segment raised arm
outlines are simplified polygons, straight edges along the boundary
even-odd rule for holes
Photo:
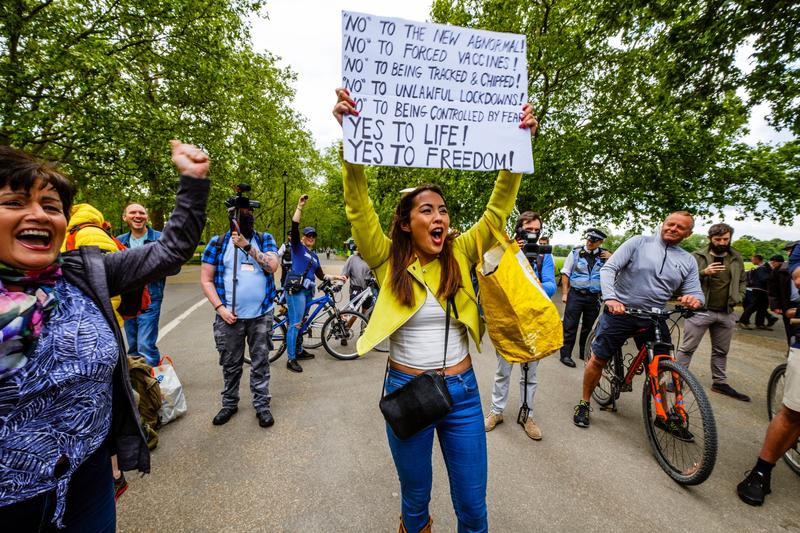
[[[483,250],[489,248],[496,240],[489,228],[490,224],[499,231],[504,231],[505,223],[513,208],[515,203],[522,176],[520,173],[512,173],[506,170],[500,170],[487,208],[480,220],[472,227],[457,238],[454,244],[467,256],[471,263],[477,263],[478,257],[477,245],[480,238]],[[538,123],[531,105],[526,103],[522,108],[522,113],[518,127],[522,129],[529,129],[532,136],[538,128]]]
[[[346,214],[352,227],[353,237],[364,259],[372,270],[381,266],[389,257],[389,252],[391,241],[383,232],[372,202],[368,195],[367,182],[363,166],[343,161],[342,173]],[[357,115],[354,102],[345,88],[336,89],[337,102],[333,110],[334,116],[341,126],[344,115]]]
[[[193,256],[206,220],[206,203],[211,183],[206,178],[209,166],[209,156],[199,148],[172,140],[171,144],[172,148],[172,159],[181,177],[174,210],[160,238],[152,244],[131,249],[118,253],[103,255],[109,290],[111,296],[159,279],[168,275]]]

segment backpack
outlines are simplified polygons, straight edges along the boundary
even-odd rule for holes
[[[159,381],[152,376],[152,369],[145,361],[143,357],[133,356],[128,356],[128,371],[132,388],[138,395],[137,405],[140,415],[141,422],[147,441],[148,448],[152,450],[158,445],[158,435],[156,431],[161,425],[159,414],[162,403]]]
[[[116,310],[124,320],[134,318],[142,313],[150,306],[151,300],[148,288],[146,286],[121,293],[121,302]],[[73,226],[69,231],[66,240],[66,251],[76,250],[76,236],[79,231],[86,227],[92,227],[97,228],[105,232],[108,237],[113,241],[118,250],[127,250],[126,246],[109,232],[109,228],[89,222]]]

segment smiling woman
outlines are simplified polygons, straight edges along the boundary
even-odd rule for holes
[[[0,465],[0,523],[14,524],[16,529],[50,531],[61,525],[72,531],[115,531],[114,492],[109,454],[117,453],[120,469],[149,472],[149,453],[138,419],[129,380],[123,339],[108,298],[163,276],[192,255],[205,221],[205,206],[209,188],[207,155],[197,148],[172,141],[173,160],[182,177],[174,212],[160,239],[155,245],[103,255],[98,247],[84,247],[59,257],[74,193],[71,183],[51,165],[40,162],[22,151],[0,145]]]

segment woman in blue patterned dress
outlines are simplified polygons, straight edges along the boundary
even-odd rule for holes
[[[181,176],[175,209],[158,243],[105,256],[94,246],[59,255],[74,194],[72,184],[53,167],[12,148],[0,145],[0,524],[16,531],[115,531],[114,489],[109,457],[116,452],[121,470],[149,471],[149,455],[131,390],[122,336],[108,298],[160,278],[191,257],[205,222],[205,208],[209,188],[207,155],[195,147],[172,140],[172,158]]]

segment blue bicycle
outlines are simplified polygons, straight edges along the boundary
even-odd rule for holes
[[[336,359],[349,360],[357,358],[356,342],[365,330],[368,320],[361,312],[349,309],[341,310],[337,308],[335,294],[342,290],[342,285],[335,285],[326,279],[317,288],[325,294],[306,303],[305,317],[298,336],[298,346],[304,346],[308,348],[315,348],[321,345]],[[273,317],[272,334],[273,349],[269,352],[269,361],[273,362],[282,356],[286,349],[288,320],[282,293],[276,299],[275,309],[277,314]],[[245,354],[245,362],[250,363],[249,355]]]

